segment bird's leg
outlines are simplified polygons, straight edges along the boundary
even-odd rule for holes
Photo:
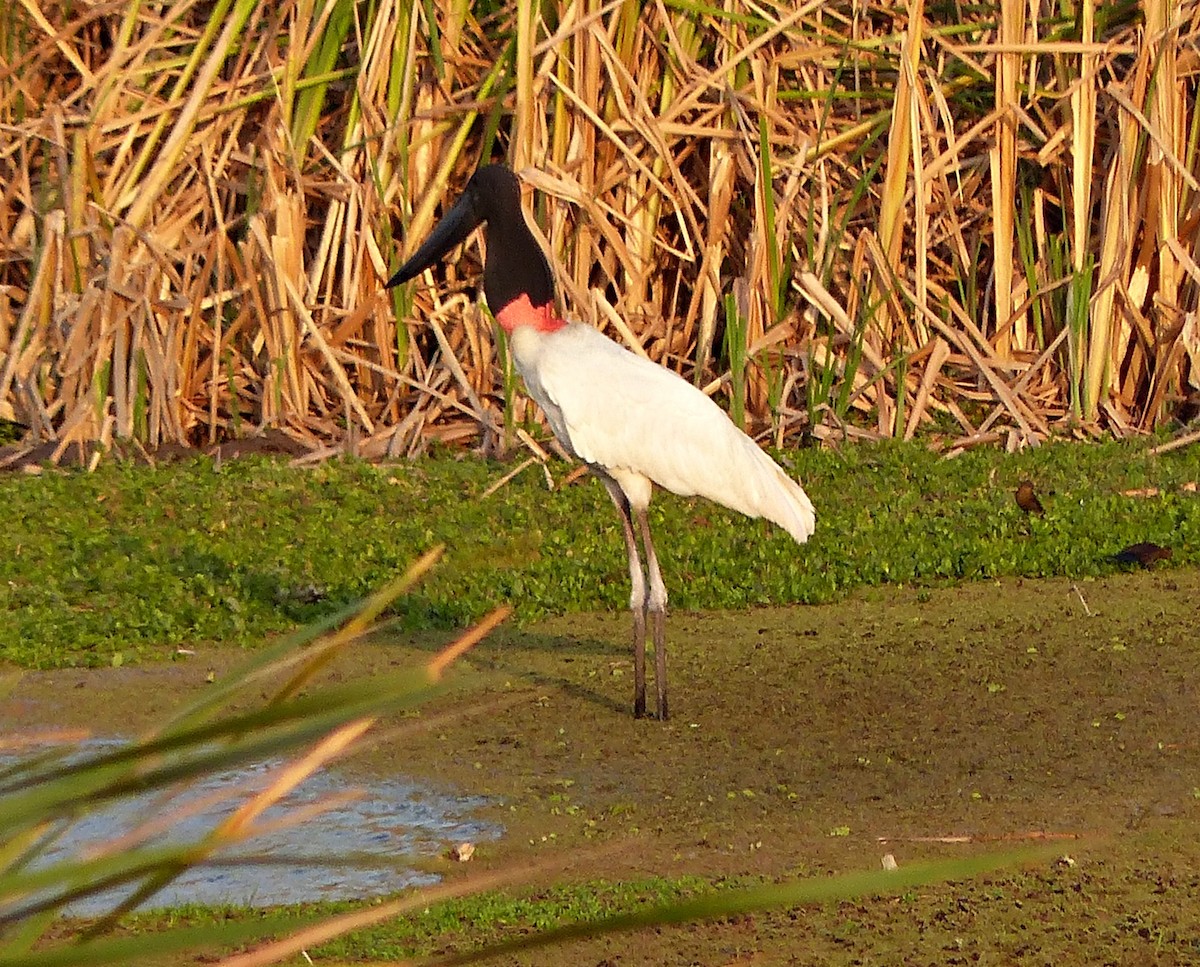
[[[646,580],[642,568],[633,527],[630,505],[624,493],[616,482],[606,477],[601,478],[621,517],[627,552],[631,584],[630,606],[633,618],[633,645],[635,686],[634,715],[638,718],[644,717],[646,713],[645,638],[646,610]]]
[[[649,585],[649,595],[645,604],[651,620],[656,664],[657,709],[659,719],[665,722],[668,718],[667,683],[665,637],[665,620],[667,601],[667,593],[653,544],[645,508],[638,510],[638,521],[647,562]]]

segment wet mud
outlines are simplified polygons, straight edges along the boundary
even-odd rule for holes
[[[1200,963],[1200,584],[1196,570],[1156,570],[1090,580],[1002,581],[947,588],[874,590],[832,605],[715,613],[672,613],[667,624],[672,720],[633,719],[628,616],[621,614],[566,615],[529,627],[502,627],[457,668],[450,693],[404,722],[347,768],[351,774],[419,779],[451,793],[491,797],[477,819],[504,824],[504,836],[481,846],[471,864],[445,866],[448,878],[549,858],[562,864],[555,878],[594,880],[683,875],[786,878],[877,868],[885,853],[904,863],[1049,840],[1062,844],[1054,858],[968,883],[933,886],[910,894],[576,942],[564,950],[527,954],[521,963],[644,964]],[[4,731],[49,726],[129,733],[153,723],[243,654],[203,649],[186,660],[167,665],[25,674],[0,716]],[[383,635],[352,650],[333,675],[351,677],[428,658],[446,637]]]

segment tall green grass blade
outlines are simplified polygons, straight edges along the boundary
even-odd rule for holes
[[[507,337],[502,328],[493,319],[493,330],[496,348],[498,365],[500,370],[504,412],[504,437],[502,444],[505,451],[511,445],[515,428],[515,403],[517,392],[517,376],[508,345]]]
[[[769,30],[772,25],[766,18],[750,13],[690,0],[666,0],[664,7],[682,12],[695,19],[706,19],[746,27],[753,27],[763,31]]]
[[[735,296],[728,293],[725,298],[725,317],[724,348],[730,371],[730,417],[738,428],[744,428],[745,424],[747,348],[747,321],[740,313]]]
[[[1036,347],[1043,348],[1046,344],[1044,311],[1043,302],[1039,295],[1038,261],[1034,237],[1032,191],[1028,185],[1020,185],[1020,201],[1015,222],[1019,258],[1024,271],[1026,283],[1031,298],[1030,309],[1034,330]],[[964,274],[975,275],[966,271],[964,266]]]
[[[149,427],[148,422],[148,414],[150,402],[149,385],[149,374],[145,351],[139,348],[134,359],[134,395],[132,412],[133,416],[133,431],[135,439],[148,442]]]
[[[817,272],[825,286],[829,288],[834,286],[838,255],[848,235],[853,216],[870,192],[887,157],[881,155],[874,160],[854,183],[849,194],[849,200],[841,215],[840,221],[835,223],[825,248],[825,260]],[[880,115],[876,120],[876,126],[868,139],[873,142],[883,136],[887,129],[887,117]]]
[[[439,81],[445,80],[446,72],[445,62],[442,54],[441,32],[438,23],[437,11],[433,0],[422,0],[422,6],[424,11],[425,21],[429,31],[428,51],[435,75]]]
[[[1070,390],[1070,411],[1075,418],[1082,419],[1087,413],[1088,401],[1091,397],[1087,364],[1089,352],[1094,351],[1088,344],[1091,299],[1094,265],[1094,256],[1089,252],[1081,269],[1073,274],[1067,297],[1068,353],[1068,375]]]
[[[780,353],[769,348],[760,353],[760,361],[765,377],[767,385],[768,403],[771,417],[772,429],[778,429],[779,425],[783,390],[786,378],[786,363]]]
[[[1020,863],[1041,860],[1053,854],[1053,849],[1044,846],[1023,850],[990,854],[964,859],[915,864],[890,871],[859,872],[835,877],[814,877],[792,883],[732,890],[568,926],[492,946],[478,951],[433,961],[442,966],[467,964],[561,944],[573,939],[721,917],[739,916],[803,904],[846,900],[875,895],[893,895],[938,882],[967,879]]]
[[[189,71],[196,70],[195,83],[189,96],[177,116],[170,134],[153,160],[155,164],[147,170],[150,158],[150,145],[145,145],[140,160],[144,177],[128,176],[124,182],[127,192],[136,190],[126,218],[133,229],[143,228],[154,205],[158,204],[189,139],[193,135],[206,94],[215,82],[220,69],[237,45],[244,27],[257,6],[256,0],[237,0],[232,5],[232,15],[227,15],[230,0],[221,0],[217,7],[222,13],[214,13],[207,22],[202,42],[194,51],[189,62]],[[218,27],[221,35],[213,42],[213,49],[205,59],[205,44]],[[182,93],[183,83],[182,77],[176,88]]]
[[[303,77],[316,82],[297,91],[295,107],[292,113],[292,143],[300,159],[304,159],[309,141],[315,133],[320,122],[329,85],[328,77],[334,68],[354,18],[355,4],[346,0],[317,0],[313,12],[318,22],[327,10],[329,15],[304,67]]]
[[[781,283],[780,257],[776,225],[776,213],[773,182],[773,173],[768,118],[761,114],[759,121],[759,155],[765,224],[769,298],[772,323],[778,322],[785,315],[784,304],[785,287]]]
[[[181,927],[155,934],[144,934],[92,941],[83,944],[33,951],[12,952],[0,947],[0,967],[100,967],[104,965],[136,964],[150,958],[156,958],[161,963],[164,958],[189,951],[227,947],[294,931],[319,919],[319,914],[288,913],[284,914],[267,914],[247,921],[225,920],[215,924],[191,927]]]

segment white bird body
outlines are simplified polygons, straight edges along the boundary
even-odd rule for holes
[[[626,349],[585,323],[572,322],[552,332],[525,325],[516,327],[509,340],[513,360],[532,397],[545,412],[555,436],[577,458],[612,475],[618,482],[635,510],[648,506],[652,483],[681,496],[701,496],[749,516],[767,518],[782,527],[797,541],[803,542],[815,531],[815,511],[806,493],[705,394],[672,371]]]
[[[631,581],[630,603],[634,624],[635,717],[646,714],[645,644],[647,617],[652,622],[656,667],[658,718],[668,718],[665,635],[666,592],[646,516],[654,484],[683,496],[699,495],[751,517],[764,517],[781,526],[798,542],[805,542],[815,529],[815,512],[807,495],[707,396],[672,371],[633,353],[584,323],[563,321],[555,311],[553,272],[523,218],[518,180],[509,169],[493,164],[477,170],[464,193],[411,258],[388,280],[389,287],[408,281],[440,259],[483,223],[487,226],[488,248],[484,268],[484,292],[500,326],[509,334],[511,356],[533,399],[542,407],[557,439],[599,477],[620,513]],[[635,523],[647,558],[643,569]]]

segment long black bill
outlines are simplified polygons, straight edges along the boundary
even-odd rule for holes
[[[387,289],[407,282],[441,259],[451,250],[466,239],[471,232],[481,224],[484,219],[478,211],[473,192],[466,192],[435,227],[427,239],[413,255],[386,283]]]

